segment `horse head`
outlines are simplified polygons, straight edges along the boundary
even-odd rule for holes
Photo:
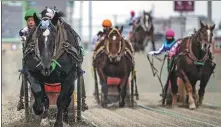
[[[122,37],[121,33],[123,29],[123,28],[122,26],[120,30],[119,30],[115,28],[112,29],[108,35],[108,39],[107,48],[106,46],[107,50],[108,56],[111,62],[115,61],[119,61],[120,58],[118,56],[121,51],[121,47],[122,43],[121,40],[122,42]]]
[[[37,44],[38,48],[37,47],[38,52],[38,56],[40,60],[40,62],[38,65],[38,66],[40,65],[42,69],[42,74],[46,76],[49,76],[52,70],[51,62],[52,64],[52,58],[54,54],[55,46],[55,41],[57,33],[57,30],[55,26],[57,25],[58,20],[61,16],[59,13],[55,12],[55,13],[52,19],[51,19],[47,16],[46,15],[48,7],[41,12],[42,16],[40,19],[35,13],[34,18],[34,20],[37,21],[36,35],[38,42],[37,40]]]
[[[197,37],[195,38],[197,38],[197,42],[201,47],[202,50],[205,51],[209,49],[212,43],[213,31],[215,27],[215,24],[211,26],[209,25],[204,25],[200,20],[200,26],[201,26],[199,30],[197,31],[199,32],[196,32]]]
[[[59,11],[56,10],[56,7],[53,8],[55,9],[49,8],[46,6],[44,10],[39,14],[41,14],[41,18],[39,18],[35,13],[34,15],[34,19],[36,23],[37,27],[39,25],[43,18],[43,20],[47,20],[45,19],[50,20],[53,25],[56,26],[59,19],[60,18],[65,16],[65,14],[63,12]],[[53,13],[49,13],[52,11],[53,11]],[[50,15],[53,14],[55,15]]]
[[[152,17],[151,12],[152,14],[151,10],[150,12],[143,11],[143,16],[141,18],[141,24],[145,32],[150,31],[151,28],[153,23],[152,22]]]

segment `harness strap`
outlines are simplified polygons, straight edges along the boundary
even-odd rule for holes
[[[194,61],[197,61],[197,62],[203,62],[208,59],[208,52],[207,51],[203,58],[201,59],[200,60],[195,57],[195,55],[193,54],[193,51],[192,51],[192,44],[193,42],[192,42],[192,37],[190,37],[190,39],[189,38],[187,43],[187,49],[186,50],[188,54],[189,57]],[[191,43],[192,42],[192,43]]]

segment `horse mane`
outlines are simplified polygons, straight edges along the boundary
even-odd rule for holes
[[[57,13],[58,18],[66,17],[65,13],[61,11],[57,11],[54,13]],[[47,10],[47,8],[43,10],[42,10],[40,14],[43,15],[41,14],[46,14]]]
[[[59,12],[55,12],[57,13],[59,18],[64,17],[66,17],[65,13],[64,13],[60,11]]]

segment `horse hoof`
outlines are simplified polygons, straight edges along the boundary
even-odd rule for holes
[[[46,118],[42,119],[41,120],[40,126],[42,127],[46,127],[50,126],[50,122],[47,116]]]
[[[125,106],[125,102],[119,102],[119,107],[124,107]]]
[[[17,111],[21,111],[19,110],[24,109],[24,105],[23,102],[19,101],[17,107]]]
[[[82,111],[88,110],[88,105],[87,104],[83,104],[82,107]]]
[[[44,112],[43,109],[44,108],[40,108],[36,107],[33,105],[32,110],[33,108],[33,113],[34,111],[35,115],[40,115]]]
[[[198,101],[196,106],[199,107],[203,106],[201,105],[203,104],[199,102]]]
[[[48,117],[49,113],[48,114],[48,110],[46,110],[42,113],[41,118],[43,118],[43,119]]]
[[[189,109],[193,110],[193,109],[197,108],[196,107],[195,103],[191,103],[193,104],[189,104]]]
[[[101,105],[104,109],[105,108],[107,107],[107,103],[102,102]]]
[[[63,123],[62,122],[58,122],[56,121],[54,125],[54,127],[63,127]]]
[[[68,113],[64,113],[63,117],[63,121],[67,124],[68,124]]]

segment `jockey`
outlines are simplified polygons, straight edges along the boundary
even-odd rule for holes
[[[175,35],[174,31],[170,29],[168,29],[165,34],[166,38],[166,39],[161,47],[161,48],[156,51],[151,51],[147,54],[152,55],[158,55],[164,52],[168,51],[172,48],[176,41],[174,37]],[[167,63],[168,62],[167,68],[168,72],[169,72],[172,65],[170,64],[172,63],[171,60],[168,59]],[[164,91],[162,91],[161,95],[165,94],[164,93]],[[165,86],[167,85],[165,85],[163,89],[165,89]]]
[[[152,55],[158,55],[166,51],[169,51],[176,41],[174,37],[175,35],[174,31],[170,29],[168,30],[167,30],[165,34],[166,38],[166,39],[161,47],[161,48],[156,51],[151,51],[147,54]]]
[[[25,42],[26,41],[26,37],[27,37],[31,29],[35,27],[36,26],[33,16],[35,12],[37,14],[35,10],[36,9],[29,9],[25,14],[24,20],[25,19],[27,23],[27,26],[19,31],[19,35],[21,39],[22,42]],[[20,99],[17,106],[17,110],[20,111],[22,109],[24,109],[23,96],[24,98],[23,85],[21,85],[20,92],[20,97],[19,97]],[[21,71],[22,73],[22,68]]]
[[[131,16],[129,22],[129,26],[133,25],[134,24],[136,20],[135,13],[136,12],[132,11],[130,12]]]
[[[27,36],[31,29],[35,27],[35,24],[36,26],[33,16],[35,12],[37,14],[35,10],[36,9],[29,9],[25,14],[24,20],[25,19],[27,23],[27,26],[19,31],[19,34],[21,38],[21,41],[25,42],[23,41],[25,41]]]
[[[109,33],[112,29],[112,23],[109,19],[105,19],[105,21],[104,19],[102,23],[103,31],[100,31],[93,39],[92,43],[95,44],[97,41],[98,43],[103,41],[103,40],[107,39],[107,37]],[[95,50],[96,47],[92,48]]]
[[[91,42],[92,47],[91,47],[93,51],[95,49],[95,45],[99,40],[103,34],[103,33],[104,32],[100,31],[96,34],[97,35],[93,37],[92,44]]]
[[[112,29],[112,23],[109,19],[105,19],[105,21],[104,19],[102,23],[103,29],[103,33],[106,35],[110,34],[109,33]]]

